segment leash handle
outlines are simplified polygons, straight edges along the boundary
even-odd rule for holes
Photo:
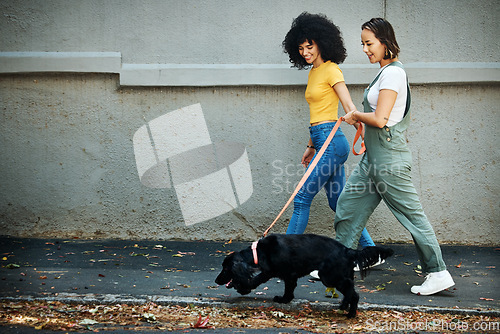
[[[365,143],[364,145],[364,140],[362,140],[361,145],[360,151],[358,152],[355,151],[355,145],[360,137],[361,137],[363,130],[363,123],[358,121],[358,125],[357,132],[356,132],[352,148],[352,151],[354,155],[359,155],[363,154],[366,150]]]
[[[334,136],[340,125],[344,119],[342,116],[337,121],[334,127],[325,141],[320,150],[315,157],[308,167],[305,173],[289,199],[278,215],[268,229],[263,233],[263,237],[265,237],[281,216],[292,201],[295,196],[303,185],[314,169],[322,155],[323,155]],[[358,128],[359,135],[361,133]]]

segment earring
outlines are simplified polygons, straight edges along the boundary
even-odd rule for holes
[[[385,50],[385,56],[388,57],[390,58],[388,59],[393,59],[394,57],[394,56],[391,50],[387,48]]]

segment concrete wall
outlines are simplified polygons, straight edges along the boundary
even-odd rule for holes
[[[300,1],[4,1],[0,3],[0,131],[0,228],[2,234],[45,237],[191,239],[255,239],[268,227],[286,201],[303,173],[299,163],[307,140],[308,107],[303,97],[307,72],[290,69],[280,46],[293,18],[304,11],[325,13],[341,27],[349,54],[343,69],[354,102],[361,109],[362,90],[376,71],[366,60],[359,43],[360,25],[371,17],[384,16],[394,24],[412,87],[412,124],[407,136],[414,158],[413,178],[423,204],[441,242],[493,244],[499,240],[499,152],[494,143],[500,119],[498,111],[499,46],[494,35],[498,29],[499,7],[496,1],[432,1],[408,2],[396,1],[318,1],[306,6]],[[138,172],[138,153],[134,148],[137,131],[172,111],[199,103],[211,142],[243,144],[252,179],[246,190],[251,196],[229,204],[232,209],[204,221],[189,224],[181,204],[193,201],[188,195],[180,196],[177,187],[145,187]],[[411,241],[409,235],[382,204],[369,221],[368,229],[376,241]],[[315,199],[307,232],[333,235],[333,215],[323,193]],[[291,207],[272,231],[283,233],[291,213]],[[195,204],[201,215],[213,209],[214,205],[202,200]],[[360,158],[350,156],[346,167],[349,173]],[[240,194],[234,172],[231,184],[237,199]],[[346,125],[342,126],[350,141],[355,133]],[[176,142],[175,147],[189,145],[190,140]],[[215,195],[222,184],[211,182]]]

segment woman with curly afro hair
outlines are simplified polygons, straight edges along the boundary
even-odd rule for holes
[[[309,105],[310,119],[310,138],[301,162],[306,168],[313,159],[316,151],[320,149],[332,130],[338,118],[338,105],[340,100],[346,113],[357,109],[352,101],[339,66],[346,58],[346,52],[340,30],[325,15],[304,12],[293,21],[292,25],[283,42],[284,52],[288,54],[293,67],[301,69],[312,67],[309,73],[305,97]],[[315,195],[323,188],[325,188],[330,208],[336,212],[337,201],[345,183],[344,163],[347,159],[349,152],[349,144],[340,127],[308,179],[294,198],[294,210],[286,234],[302,234],[305,230],[308,223],[311,203]],[[360,244],[363,248],[374,244],[365,228],[360,240]]]

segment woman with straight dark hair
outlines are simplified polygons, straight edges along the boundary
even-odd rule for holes
[[[398,220],[412,235],[423,270],[428,273],[423,285],[411,287],[411,292],[420,295],[430,295],[454,286],[454,282],[443,260],[441,250],[433,229],[424,212],[417,193],[411,180],[411,153],[407,146],[405,132],[409,125],[411,96],[406,74],[402,64],[398,59],[399,49],[392,26],[389,22],[381,18],[374,18],[362,25],[361,39],[364,51],[372,64],[379,63],[380,69],[376,77],[365,91],[363,104],[365,112],[351,111],[344,118],[350,125],[360,121],[366,125],[364,138],[366,153],[350,176],[338,202],[334,225],[337,239],[347,247],[356,248],[357,242],[370,216],[382,199]]]

